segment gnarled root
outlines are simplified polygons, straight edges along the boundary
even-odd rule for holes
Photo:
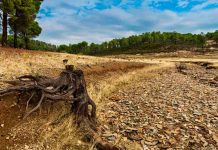
[[[51,78],[43,76],[37,76],[27,75],[19,77],[17,81],[4,81],[7,83],[12,85],[12,86],[0,91],[0,97],[3,96],[17,93],[21,95],[26,94],[31,96],[26,100],[26,111],[28,110],[30,102],[34,100],[34,102],[38,104],[31,110],[27,112],[24,116],[24,118],[28,117],[32,113],[39,109],[43,102],[50,101],[54,103],[60,101],[64,101],[70,105],[72,111],[76,116],[76,122],[79,126],[82,121],[88,121],[89,126],[95,129],[96,125],[96,106],[93,100],[89,96],[87,91],[86,86],[84,75],[82,70],[74,70],[74,67],[71,65],[67,65],[65,70],[61,72],[58,78]]]

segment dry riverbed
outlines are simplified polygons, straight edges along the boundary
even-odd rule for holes
[[[216,150],[218,147],[218,90],[217,86],[218,81],[214,79],[218,73],[217,69],[208,70],[201,66],[192,64],[188,64],[184,74],[179,73],[175,68],[161,70],[149,72],[143,76],[116,91],[108,100],[107,98],[108,103],[103,108],[101,112],[103,122],[101,129],[103,140],[116,144],[125,149],[130,149],[134,150],[139,149],[189,149]],[[216,82],[216,85],[210,83],[210,81]]]

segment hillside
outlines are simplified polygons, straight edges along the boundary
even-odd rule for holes
[[[70,64],[72,64],[84,71],[86,80],[88,85],[88,92],[97,105],[98,130],[95,134],[94,138],[90,137],[91,133],[84,127],[76,128],[72,116],[63,117],[65,113],[69,112],[69,107],[60,102],[53,105],[44,103],[41,113],[37,112],[33,114],[25,120],[21,119],[25,111],[24,104],[20,104],[16,102],[16,96],[9,96],[0,99],[0,147],[3,149],[43,149],[48,149],[55,150],[64,149],[82,150],[94,149],[95,142],[100,140],[125,149],[134,150],[146,148],[153,149],[216,149],[218,146],[218,120],[217,116],[218,106],[217,88],[218,60],[218,54],[216,53],[202,55],[200,54],[186,52],[176,53],[168,53],[144,55],[123,55],[103,57],[95,57],[75,55],[68,54],[36,51],[30,51],[15,49],[6,49],[0,48],[0,80],[11,80],[21,75],[27,74],[42,75],[53,77],[57,76],[64,67],[63,60],[68,59]],[[181,62],[185,67],[180,73],[178,67]],[[0,89],[8,86],[2,82],[0,82]],[[204,66],[205,62],[210,62],[209,66]]]

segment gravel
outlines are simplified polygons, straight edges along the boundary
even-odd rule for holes
[[[136,142],[141,146],[142,150],[144,146],[149,149],[191,149],[214,150],[218,149],[218,88],[208,82],[202,82],[201,78],[208,79],[213,79],[218,74],[218,70],[207,70],[204,68],[197,65],[189,65],[186,75],[179,73],[175,70],[168,70],[156,72],[153,78],[143,77],[134,82],[129,85],[123,87],[113,95],[109,102],[101,114],[105,114],[104,118],[105,122],[102,126],[102,138],[106,141],[113,143],[116,139],[116,136],[113,136],[113,140],[110,138],[104,136],[107,131],[110,135],[120,135],[124,138],[126,138],[131,141]]]

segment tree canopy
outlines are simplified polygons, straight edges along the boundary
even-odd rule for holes
[[[18,47],[18,37],[22,38],[25,42],[25,47],[28,48],[28,43],[31,38],[38,36],[41,32],[41,28],[37,22],[35,21],[37,16],[38,11],[39,11],[42,0],[1,0],[0,3],[0,10],[1,8],[3,14],[2,21],[3,28],[2,39],[2,45],[6,47],[7,39],[7,33],[8,21],[11,31],[13,32],[14,36],[13,41],[14,39],[14,47]]]
[[[159,32],[148,32],[138,35],[133,35],[128,37],[117,39],[113,39],[110,41],[104,42],[100,44],[96,44],[94,43],[89,44],[85,41],[77,44],[61,45],[57,48],[61,52],[65,52],[77,54],[80,53],[80,54],[97,55],[111,54],[130,53],[137,53],[160,52],[167,52],[179,50],[183,49],[184,50],[190,50],[197,49],[202,50],[205,46],[206,40],[210,39],[208,35],[209,33],[205,34],[204,33],[196,34],[189,33],[183,34],[176,32],[161,32],[157,31]],[[217,31],[214,33],[210,33],[211,35],[211,39],[217,40],[216,39],[216,35]]]

